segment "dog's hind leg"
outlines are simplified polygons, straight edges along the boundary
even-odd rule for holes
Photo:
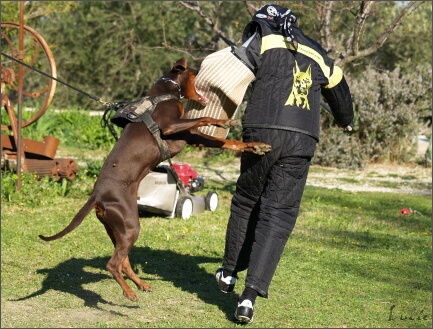
[[[121,209],[124,211],[120,211],[114,207],[108,207],[103,211],[97,208],[97,216],[104,226],[115,248],[114,252],[106,266],[107,269],[122,288],[125,297],[133,301],[138,301],[138,298],[126,282],[123,273],[129,276],[141,290],[149,290],[145,288],[151,287],[140,280],[131,268],[128,256],[129,253],[137,239],[140,231],[140,225],[137,211],[137,218],[131,215],[126,209]],[[124,219],[121,214],[126,214]]]
[[[132,269],[128,256],[126,256],[123,261],[122,266],[122,270],[136,285],[139,290],[144,291],[153,291],[153,287],[144,281],[142,281]]]

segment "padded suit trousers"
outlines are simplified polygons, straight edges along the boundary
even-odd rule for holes
[[[259,296],[268,298],[268,289],[288,239],[295,225],[310,165],[317,143],[315,139],[305,134],[297,132],[273,129],[244,128],[243,137],[244,142],[259,141],[272,145],[271,151],[261,156],[246,152],[242,154],[241,161],[240,175],[236,184],[236,190],[231,203],[231,212],[227,227],[223,265],[225,269],[236,272],[247,270],[245,285],[257,291]]]

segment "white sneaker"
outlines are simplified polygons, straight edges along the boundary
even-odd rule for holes
[[[237,278],[238,277],[230,276],[224,277],[223,272],[224,269],[225,268],[221,267],[216,271],[215,276],[216,280],[218,284],[220,290],[225,293],[229,293],[233,292]]]

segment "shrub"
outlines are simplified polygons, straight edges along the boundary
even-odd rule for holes
[[[38,120],[34,124],[24,128],[22,131],[23,137],[39,141],[43,140],[43,137],[49,135],[60,139],[62,145],[68,147],[77,147],[88,150],[105,149],[110,149],[114,145],[115,141],[108,128],[101,126],[101,116],[92,116],[87,112],[75,110],[67,110],[57,113],[53,111],[48,111]]]
[[[322,135],[313,163],[330,166],[353,168],[361,168],[368,162],[380,162],[387,161],[401,163],[414,161],[417,148],[417,137],[426,117],[431,116],[431,68],[418,66],[411,73],[401,74],[399,67],[391,72],[380,72],[368,67],[360,78],[347,78],[350,86],[354,103],[355,121],[355,133],[349,136],[344,135],[336,126],[331,116],[322,114]]]
[[[18,177],[17,173],[5,170],[7,171],[2,171],[2,180],[1,199],[2,203],[9,202],[27,207],[42,206],[51,204],[53,198],[58,197],[79,197],[83,195],[83,192],[88,193],[91,189],[90,181],[87,178],[85,181],[85,173],[81,176],[79,172],[75,179],[71,181],[63,178],[58,181],[55,181],[54,177],[46,176],[41,178],[35,173],[24,171],[21,172],[21,184],[19,192],[16,188]]]

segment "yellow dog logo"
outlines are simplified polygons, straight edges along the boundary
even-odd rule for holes
[[[292,91],[285,105],[289,105],[296,106],[306,109],[310,110],[308,99],[308,93],[310,88],[312,84],[311,73],[311,65],[308,67],[306,72],[301,72],[296,61],[295,62],[295,66],[293,70],[293,84]]]

